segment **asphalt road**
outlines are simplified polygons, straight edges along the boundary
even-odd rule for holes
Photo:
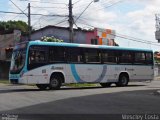
[[[99,87],[85,88],[62,88],[61,90],[53,91],[40,91],[36,88],[32,86],[12,86],[0,85],[0,113],[5,116],[6,114],[13,115],[19,115],[20,118],[28,118],[40,119],[48,117],[48,119],[52,119],[54,116],[58,115],[58,119],[61,115],[61,118],[68,118],[68,114],[73,116],[76,115],[74,118],[78,116],[78,118],[85,118],[81,115],[88,117],[89,116],[94,119],[98,119],[99,117],[104,115],[105,116],[100,118],[104,118],[109,117],[114,118],[115,116],[122,119],[122,115],[127,114],[139,114],[156,115],[153,117],[160,119],[160,92],[159,94],[160,86],[160,80],[156,80],[151,83],[132,83],[127,87],[117,87],[103,88]]]

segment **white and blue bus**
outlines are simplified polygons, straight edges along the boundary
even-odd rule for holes
[[[80,44],[66,43],[48,42],[36,41],[31,41],[29,42],[16,45],[13,51],[11,62],[9,77],[11,83],[30,84],[36,84],[38,88],[43,89],[48,89],[46,88],[55,89],[59,89],[63,83],[99,83],[103,87],[107,87],[114,83],[118,86],[127,86],[128,82],[143,81],[152,80],[154,77],[154,67],[153,54],[152,50],[143,49],[127,48],[117,47],[113,46],[95,45]]]

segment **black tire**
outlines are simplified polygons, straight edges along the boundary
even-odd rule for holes
[[[49,88],[55,90],[61,89],[60,88],[62,84],[62,77],[54,75],[52,75],[50,79],[50,81]]]
[[[129,78],[127,74],[122,74],[119,76],[119,80],[116,84],[116,86],[121,87],[127,86],[129,81]]]
[[[101,83],[99,84],[103,87],[110,87],[112,83]]]
[[[36,84],[37,87],[41,90],[46,90],[48,86],[47,84]]]

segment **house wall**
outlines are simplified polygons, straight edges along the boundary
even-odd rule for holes
[[[87,32],[86,35],[86,42],[84,43],[89,44],[91,44],[91,39],[96,39],[96,37],[94,31],[93,32],[91,31],[89,32]]]
[[[51,28],[43,29],[36,32],[31,35],[31,39],[34,40],[40,40],[42,36],[43,37],[45,36],[49,37],[53,36],[59,39],[65,40],[63,41],[65,42],[69,42],[69,30],[66,28],[62,29],[64,28],[60,28],[52,27]],[[75,31],[74,32],[74,43],[84,43],[82,44],[86,43],[86,32],[84,31],[79,30],[79,31],[77,30]]]
[[[10,62],[9,61],[0,61],[0,79],[8,79],[9,78],[8,74],[9,76],[9,72]]]
[[[9,58],[6,58],[6,53],[5,48],[7,48],[13,46],[14,46],[14,34],[3,34],[5,35],[0,35],[0,60],[6,60]]]
[[[51,28],[43,29],[37,32],[33,33],[32,32],[31,39],[34,40],[39,40],[42,38],[40,37],[49,36],[47,37],[52,36],[53,36],[59,39],[62,39],[66,41],[67,43],[69,40],[69,34],[67,30],[60,29],[58,28],[52,28],[54,27]]]
[[[46,36],[48,37],[53,36],[59,39],[65,40],[63,41],[65,42],[69,42],[69,30],[66,28],[62,28],[50,27],[52,28],[43,29],[36,32],[31,35],[31,39],[34,40],[39,40],[42,38],[40,37]],[[90,39],[94,37],[92,36],[95,35],[91,32],[88,32],[80,30],[75,30],[74,33],[74,43],[89,44],[90,44]]]
[[[8,79],[9,69],[10,63],[10,59],[11,58],[7,57],[6,50],[4,49],[11,47],[15,46],[14,45],[14,33],[12,34],[8,34],[0,35],[0,79]]]

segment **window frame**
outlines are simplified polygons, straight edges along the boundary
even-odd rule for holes
[[[97,48],[86,48],[84,49],[84,63],[87,63],[87,64],[101,64],[102,62],[101,62],[101,49],[97,49]],[[98,59],[98,61],[87,61],[87,55],[85,55],[89,53],[89,51],[91,51],[91,50],[96,50],[97,51],[97,59]],[[91,58],[88,58],[88,59],[91,59]],[[94,54],[95,52],[93,52]],[[92,59],[93,59],[93,58]]]
[[[48,64],[48,47],[44,45],[33,45],[29,46],[27,61],[28,61],[27,64],[27,69],[29,70],[37,68]],[[30,58],[31,56],[31,50],[34,51],[38,52],[36,51],[40,52],[38,51],[45,51],[45,58],[43,62],[41,61],[42,62],[38,62],[35,60],[33,61],[35,62],[31,62]],[[40,47],[40,49],[32,48],[33,47]],[[42,47],[46,48],[44,49],[46,50],[42,50]],[[36,59],[35,56],[37,55],[34,55],[34,60],[35,59]]]
[[[134,63],[134,56],[133,56],[133,51],[130,50],[118,50],[118,52],[117,52],[117,57],[119,58],[117,59],[117,63],[121,65],[132,65]],[[124,56],[122,56],[124,54]],[[126,55],[128,55],[127,57]],[[131,57],[129,58],[129,56]],[[129,61],[128,63],[127,61]],[[125,54],[127,54],[125,55]],[[130,61],[129,60],[130,60]],[[126,62],[125,61],[126,61]]]
[[[68,47],[66,48],[67,54],[67,62],[71,63],[80,64],[84,64],[85,62],[84,49],[85,48],[79,47]],[[72,49],[76,49],[79,50],[79,51],[81,54],[82,59],[81,57],[82,60],[78,61],[73,61],[71,60],[71,56],[75,55],[71,53],[74,53],[71,51],[75,51]],[[76,55],[77,55],[77,54],[76,53]]]
[[[67,57],[66,57],[67,55],[66,55],[66,47],[63,46],[49,46],[49,50],[48,50],[48,61],[49,63],[66,63],[67,62]],[[63,60],[56,60],[57,59],[57,56],[59,56],[59,55],[55,55],[53,51],[53,59],[55,59],[55,60],[52,61],[50,61],[50,57],[51,57],[50,51],[51,51],[51,48],[52,50],[55,51],[55,49],[58,49],[58,48],[63,48],[63,51],[64,53],[63,53]],[[60,51],[61,51],[61,50]],[[56,58],[56,59],[55,59]]]
[[[117,50],[112,50],[106,49],[102,49],[102,55],[101,53],[102,58],[101,56],[102,60],[101,59],[102,63],[103,64],[117,64],[117,58],[118,60],[117,55]],[[104,61],[104,55],[105,53],[112,54],[113,54],[114,51],[114,56],[109,57],[108,59],[113,59],[115,56],[115,61],[113,62],[108,61]]]

